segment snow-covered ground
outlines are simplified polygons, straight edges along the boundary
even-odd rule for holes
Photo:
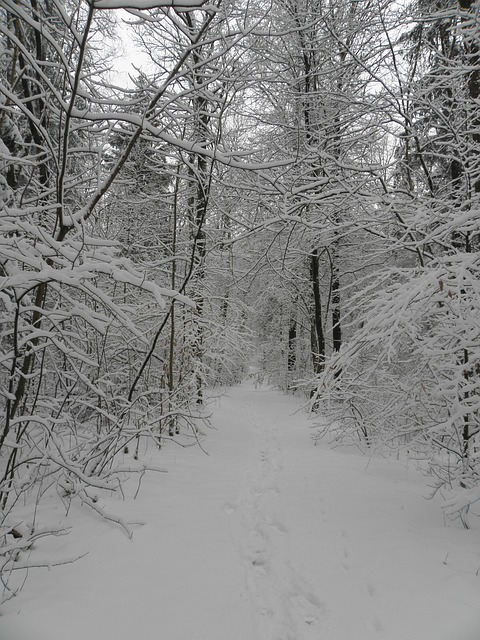
[[[161,452],[151,451],[152,463],[169,469],[167,474],[146,473],[136,500],[137,480],[125,487],[125,499],[101,496],[102,506],[131,522],[145,522],[134,526],[135,536],[131,540],[118,528],[102,521],[86,508],[73,506],[67,519],[58,506],[44,512],[44,526],[73,524],[72,533],[60,539],[41,539],[30,560],[45,562],[89,552],[82,560],[54,568],[32,570],[22,592],[4,605],[0,622],[0,640],[285,640],[480,640],[480,530],[465,530],[458,524],[445,525],[439,503],[423,499],[428,493],[428,479],[396,462],[361,457],[358,453],[333,450],[324,445],[312,446],[310,425],[296,400],[269,389],[245,384],[232,390],[214,407],[213,426],[205,443],[208,456],[197,447],[181,448],[171,444]]]

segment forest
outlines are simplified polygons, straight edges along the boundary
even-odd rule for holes
[[[66,510],[76,501],[120,526],[127,526],[100,505],[97,493],[121,491],[123,477],[144,472],[140,442],[159,448],[176,441],[201,446],[210,393],[238,384],[248,375],[303,399],[311,414],[324,416],[314,438],[357,447],[365,454],[415,459],[430,476],[432,491],[441,495],[444,512],[467,527],[480,493],[480,2],[476,0],[140,0],[0,0],[0,570],[5,599],[12,597],[7,584],[25,549],[44,536],[57,536],[58,530],[17,525],[17,508],[30,503],[36,513],[53,493]],[[135,41],[130,82],[121,82],[115,66],[123,31]],[[134,452],[129,464],[121,462],[126,451]]]

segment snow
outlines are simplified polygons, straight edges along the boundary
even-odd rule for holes
[[[106,10],[127,8],[141,10],[158,8],[163,7],[172,7],[178,10],[187,10],[200,9],[206,4],[207,0],[94,0],[94,7],[97,9],[101,9]],[[215,8],[208,4],[208,9]]]
[[[428,478],[398,462],[365,458],[350,449],[340,450],[312,444],[310,423],[297,400],[273,390],[246,383],[229,391],[213,408],[212,426],[204,442],[208,455],[195,446],[182,448],[170,442],[162,451],[148,451],[152,464],[168,468],[168,473],[145,473],[137,499],[138,477],[125,486],[125,499],[101,494],[98,505],[130,522],[136,522],[132,539],[85,508],[73,504],[67,517],[56,502],[43,512],[41,526],[73,526],[68,536],[39,540],[30,561],[50,563],[89,552],[81,561],[52,568],[31,570],[23,591],[4,605],[0,622],[0,640],[132,640],[373,640],[479,640],[480,631],[480,543],[477,529],[464,530],[457,522],[445,525],[438,501],[426,501]]]

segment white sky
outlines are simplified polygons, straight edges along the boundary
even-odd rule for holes
[[[114,63],[114,67],[117,75],[117,81],[125,85],[132,85],[128,75],[136,75],[134,67],[146,67],[149,63],[149,57],[138,49],[130,34],[130,27],[125,23],[133,18],[124,11],[120,9],[116,15],[118,26],[118,35],[119,39],[115,43],[118,50],[118,56]]]

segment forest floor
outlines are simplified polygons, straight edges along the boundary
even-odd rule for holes
[[[53,562],[89,551],[83,559],[51,569],[32,569],[21,593],[4,604],[0,621],[0,640],[327,640],[480,640],[480,526],[465,530],[459,522],[445,524],[439,499],[427,501],[429,479],[400,462],[366,458],[353,451],[312,444],[312,424],[296,399],[267,388],[244,384],[231,390],[213,406],[212,427],[203,443],[208,456],[197,446],[183,448],[170,443],[161,451],[151,451],[152,463],[166,468],[168,473],[146,472],[137,498],[138,478],[127,482],[124,498],[100,496],[101,505],[130,522],[136,522],[133,539],[80,505],[73,505],[67,517],[55,503],[43,511],[44,525],[74,525],[70,535],[39,540],[30,560],[37,562]]]

